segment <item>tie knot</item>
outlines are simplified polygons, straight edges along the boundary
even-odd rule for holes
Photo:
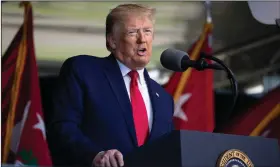
[[[130,75],[131,80],[136,81],[137,81],[138,77],[138,72],[134,70],[133,70],[129,72],[129,77]]]

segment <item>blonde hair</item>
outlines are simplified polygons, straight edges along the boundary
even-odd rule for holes
[[[144,16],[142,15],[149,17],[154,24],[155,20],[154,16],[156,12],[155,8],[152,8],[148,6],[140,4],[121,4],[123,5],[119,5],[110,11],[106,18],[106,31],[105,35],[106,39],[106,44],[107,50],[111,52],[112,50],[109,43],[107,39],[108,35],[111,35],[116,27],[116,25],[121,23],[124,21],[125,17],[132,13],[137,14],[141,15],[139,16]]]

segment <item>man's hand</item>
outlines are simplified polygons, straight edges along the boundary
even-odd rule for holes
[[[122,153],[115,149],[110,150],[104,151],[98,153],[95,157],[93,161],[93,165],[96,167],[115,167],[124,166],[123,156]]]

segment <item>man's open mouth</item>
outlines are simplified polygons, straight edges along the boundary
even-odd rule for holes
[[[147,50],[146,48],[140,48],[141,49],[138,49],[137,53],[139,54],[137,55],[144,56]]]

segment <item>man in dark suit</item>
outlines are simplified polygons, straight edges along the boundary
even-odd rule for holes
[[[54,112],[48,130],[53,149],[52,153],[55,165],[102,166],[124,166],[123,156],[140,146],[148,142],[152,141],[173,130],[173,125],[172,121],[174,105],[172,97],[157,83],[150,78],[145,67],[149,63],[152,52],[152,43],[154,36],[154,16],[155,10],[145,6],[134,4],[120,5],[112,10],[107,17],[106,22],[106,44],[107,48],[111,53],[108,57],[100,58],[93,56],[81,55],[70,58],[66,60],[61,68],[58,87],[53,98]]]

